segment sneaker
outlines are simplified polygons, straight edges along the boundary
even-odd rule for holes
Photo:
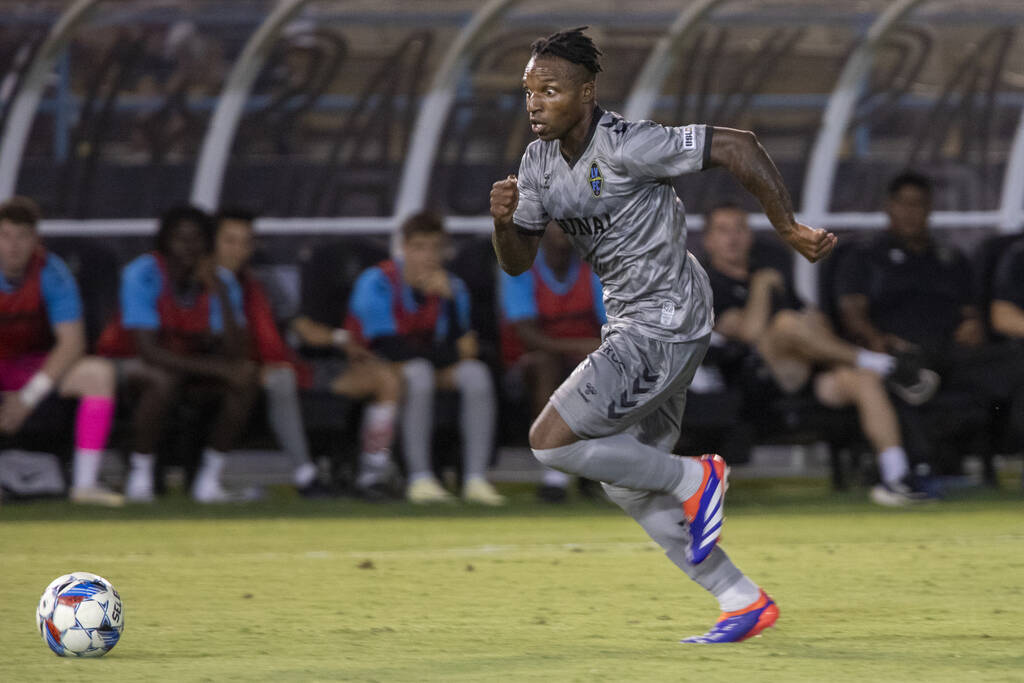
[[[537,490],[537,497],[540,502],[555,504],[565,503],[568,497],[566,487],[550,485],[540,485]]]
[[[212,478],[198,477],[195,481],[192,488],[192,498],[197,502],[205,504],[216,504],[254,501],[262,497],[262,490],[257,487],[251,487],[241,490],[230,490],[223,488],[219,481]]]
[[[877,504],[888,507],[904,507],[928,502],[934,499],[925,492],[917,489],[903,482],[891,483],[882,482],[872,487],[869,494],[872,501]]]
[[[125,486],[125,498],[127,502],[134,503],[151,503],[155,501],[152,477],[142,473],[132,470],[129,475],[128,480]]]
[[[920,405],[931,399],[938,389],[940,382],[940,377],[935,371],[921,367],[920,359],[914,354],[902,353],[896,356],[896,365],[893,371],[887,378],[887,385],[891,391],[908,404],[914,406]]]
[[[749,606],[740,610],[729,612],[723,612],[716,623],[709,632],[701,636],[695,636],[685,639],[679,642],[693,644],[705,644],[739,642],[758,635],[765,629],[774,625],[778,618],[779,612],[777,603],[761,589],[759,599]]]
[[[466,481],[463,490],[463,499],[467,502],[490,506],[501,506],[505,504],[506,500],[488,481],[481,477],[475,477]]]
[[[682,503],[683,510],[689,525],[690,540],[686,549],[687,559],[694,564],[700,564],[714,548],[720,535],[723,522],[724,495],[727,488],[728,469],[723,458],[719,455],[705,454],[700,459],[704,472],[702,482],[696,493]]]
[[[393,487],[386,482],[377,482],[364,486],[355,486],[354,493],[356,497],[366,502],[375,503],[381,503],[393,501],[399,499]]]
[[[406,497],[408,501],[417,504],[449,503],[455,500],[454,496],[441,486],[435,478],[431,477],[422,477],[409,484],[406,489]]]
[[[70,491],[69,498],[72,503],[80,504],[104,506],[109,507],[120,507],[124,505],[124,496],[99,485],[89,487],[72,487]]]

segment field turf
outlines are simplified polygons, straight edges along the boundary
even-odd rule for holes
[[[152,506],[113,511],[50,503],[0,506],[0,681],[777,681],[1021,681],[1024,677],[1024,507],[1019,490],[970,493],[942,504],[912,511],[878,509],[863,501],[864,492],[831,495],[820,482],[738,483],[730,492],[723,545],[742,568],[771,592],[781,606],[780,622],[762,637],[737,646],[682,646],[678,639],[707,630],[717,616],[717,604],[673,566],[631,520],[609,505],[580,501],[561,507],[540,506],[527,489],[512,489],[513,504],[499,512],[461,507],[425,510],[402,504],[378,506],[346,501],[303,501],[279,491],[268,501],[241,507],[207,508],[174,497]],[[53,657],[32,626],[39,593],[54,576],[74,570],[94,571],[113,581],[124,599],[127,629],[116,649],[98,661]]]

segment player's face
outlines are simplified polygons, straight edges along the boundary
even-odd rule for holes
[[[19,278],[24,274],[32,255],[38,244],[38,234],[33,226],[16,223],[4,219],[0,224],[0,268],[6,277],[13,278]]]
[[[218,229],[215,247],[216,260],[218,264],[236,273],[240,271],[248,262],[252,255],[254,248],[254,243],[252,226],[247,222],[234,219],[225,219],[220,222]]]
[[[931,210],[929,194],[920,188],[912,185],[904,185],[892,196],[888,199],[886,207],[890,223],[890,228],[897,236],[908,239],[912,239],[923,236],[927,231],[928,218]]]
[[[207,253],[207,244],[201,227],[192,221],[181,221],[171,232],[167,243],[170,258],[184,269],[189,270],[197,266],[200,260]]]
[[[578,83],[572,64],[560,58],[543,56],[531,58],[526,67],[523,79],[523,86],[531,129],[540,139],[546,141],[560,139],[581,122],[593,104],[594,82]]]
[[[748,226],[746,212],[735,209],[719,209],[713,211],[704,230],[704,246],[712,261],[731,265],[746,266],[753,243],[753,235]]]
[[[428,275],[442,269],[444,249],[446,242],[446,235],[438,233],[414,233],[402,241],[404,265],[403,266],[406,279],[412,282],[418,282]]]

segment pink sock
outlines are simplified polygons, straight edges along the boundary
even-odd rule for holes
[[[85,396],[80,401],[77,413],[75,436],[75,445],[76,449],[94,450],[99,451],[105,448],[114,415],[115,403],[113,398],[100,396]]]

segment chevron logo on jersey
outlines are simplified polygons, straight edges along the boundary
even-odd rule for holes
[[[602,188],[603,180],[600,169],[596,161],[591,164],[589,172],[589,179],[593,195],[596,197],[600,196]]]

